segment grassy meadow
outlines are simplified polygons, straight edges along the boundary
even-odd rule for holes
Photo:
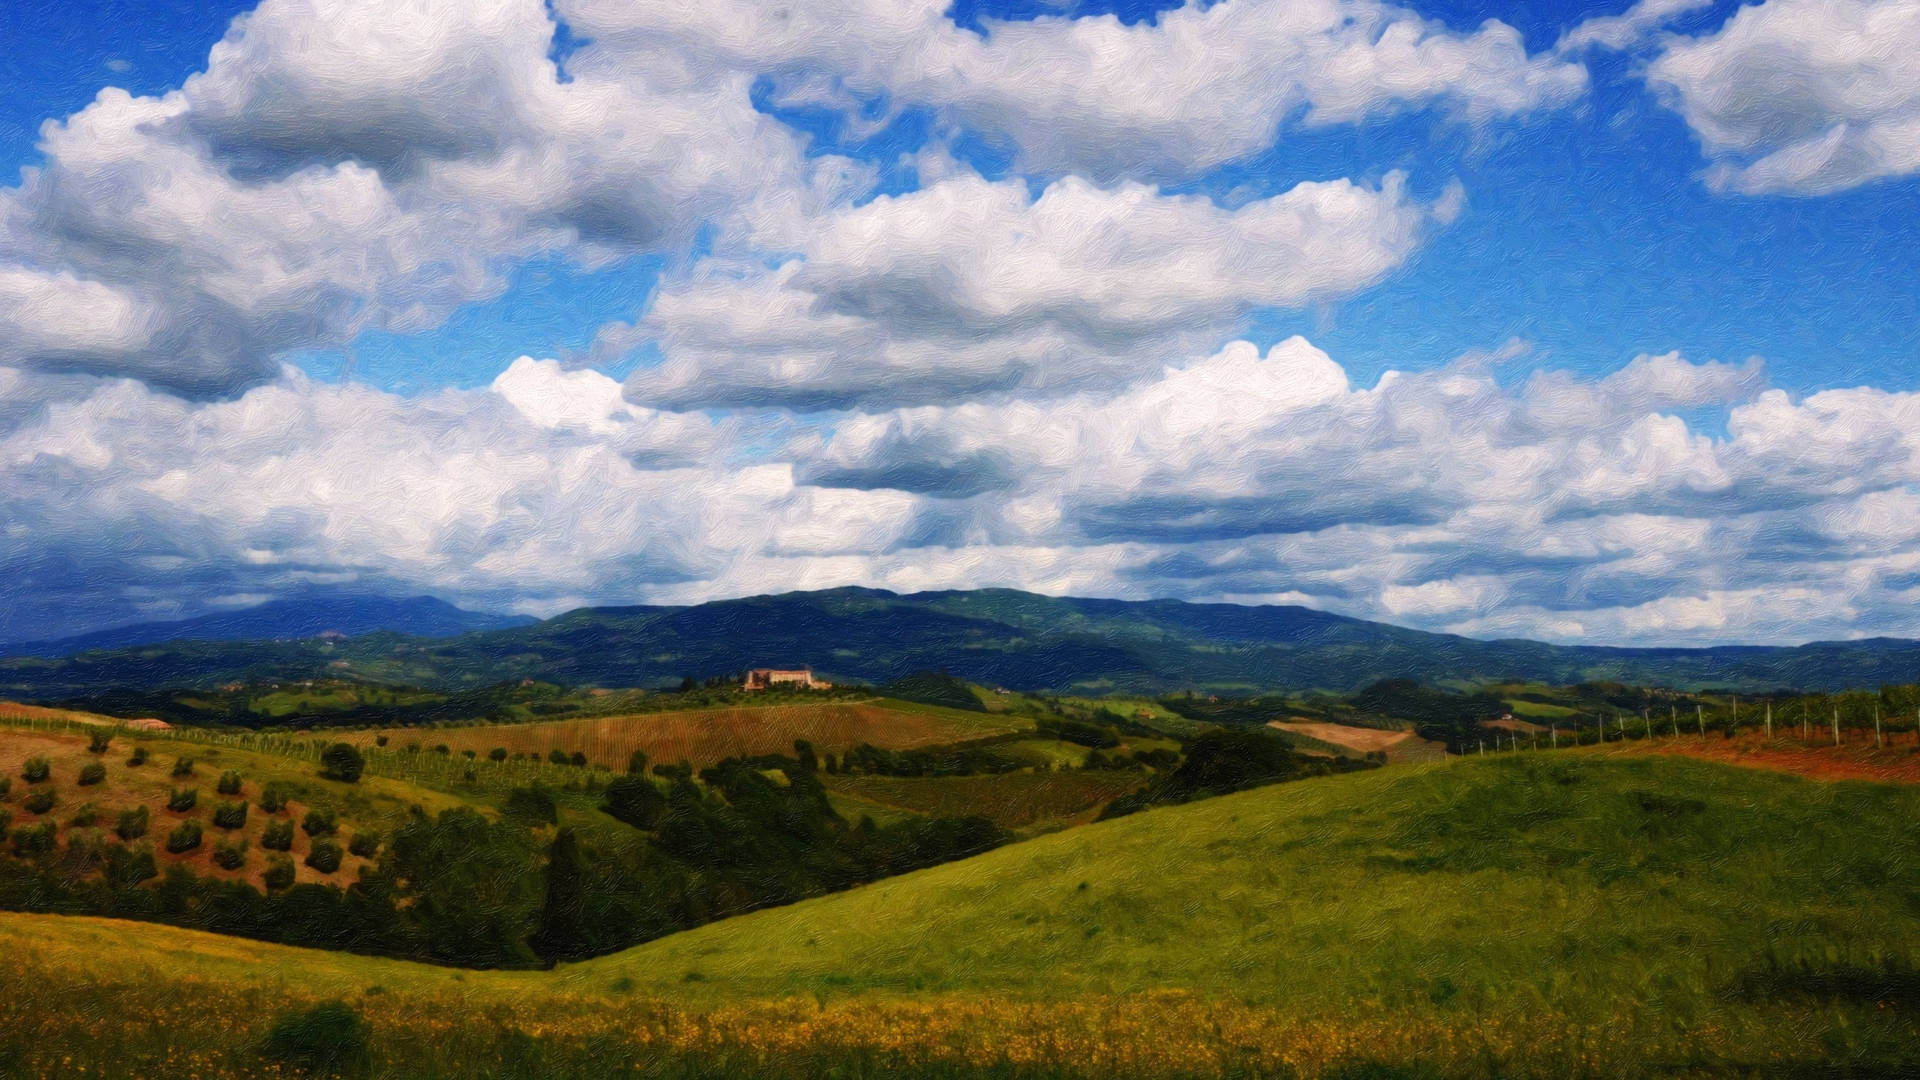
[[[1406,766],[1269,787],[1059,832],[943,866],[720,922],[551,971],[465,971],[278,947],[156,926],[44,916],[0,915],[0,1075],[201,1077],[274,1075],[257,1051],[275,1019],[324,999],[351,1003],[371,1024],[372,1074],[385,1077],[656,1076],[1895,1076],[1919,1070],[1920,788],[1818,780],[1682,757],[1595,749]]]

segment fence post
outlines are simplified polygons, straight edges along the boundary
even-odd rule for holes
[[[1834,741],[1834,744],[1837,748],[1841,743],[1840,727],[1839,722],[1837,706],[1833,708],[1833,716],[1832,720]]]

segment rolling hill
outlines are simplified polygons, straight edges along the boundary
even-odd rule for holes
[[[53,701],[119,687],[189,686],[236,679],[350,677],[378,682],[448,688],[530,678],[578,686],[659,686],[771,664],[810,665],[830,678],[882,684],[922,671],[942,671],[979,684],[1027,690],[1160,693],[1192,688],[1222,692],[1351,690],[1390,676],[1437,682],[1533,681],[1561,685],[1597,680],[1676,687],[1839,689],[1910,680],[1920,665],[1920,642],[1893,639],[1699,649],[1616,648],[1477,639],[1419,631],[1296,607],[1056,598],[1005,590],[897,594],[852,588],[712,602],[692,607],[588,608],[533,624],[432,639],[380,631],[344,641],[188,641],[85,652],[62,659],[20,656],[0,662],[0,696]]]
[[[1912,834],[1920,788],[1818,782],[1696,761],[1581,751],[1414,767],[1267,788],[1071,830],[835,895],[740,917],[548,972],[463,972],[85,919],[0,915],[0,1055],[31,1075],[54,1053],[78,1064],[151,1064],[153,1076],[243,1074],[274,1018],[322,999],[344,999],[372,1021],[376,1075],[494,1076],[969,1075],[1615,1076],[1899,1075],[1920,1063],[1913,942],[1920,939],[1920,843]]]
[[[471,631],[523,625],[535,621],[525,616],[505,616],[465,610],[430,596],[395,598],[373,595],[317,593],[266,602],[249,608],[174,621],[142,623],[53,640],[0,645],[0,655],[56,658],[96,650],[112,650],[177,641],[246,641],[314,638],[329,632],[355,636],[376,631],[388,631],[422,637],[447,637]]]

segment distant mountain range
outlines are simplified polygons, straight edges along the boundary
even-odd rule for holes
[[[493,619],[422,598],[403,601],[385,618],[362,597],[340,610],[265,613],[265,607],[166,627],[202,638],[125,648],[107,632],[60,644],[93,650],[58,660],[39,655],[0,661],[0,696],[46,700],[120,687],[196,686],[241,679],[330,677],[450,688],[529,678],[575,685],[656,686],[765,666],[810,666],[827,678],[882,684],[921,671],[943,671],[974,682],[1016,689],[1156,693],[1190,688],[1225,693],[1354,689],[1386,677],[1408,677],[1431,683],[1531,680],[1560,684],[1599,680],[1689,688],[1821,690],[1920,681],[1920,641],[1875,639],[1784,647],[1740,646],[1694,649],[1561,646],[1521,640],[1483,640],[1424,632],[1297,607],[1055,598],[1004,589],[904,594],[849,588],[719,601],[688,607],[583,608],[542,622],[462,633]],[[324,628],[357,635],[345,640],[316,640]]]
[[[527,616],[501,616],[462,609],[429,595],[401,598],[372,595],[317,593],[272,601],[252,607],[175,621],[142,623],[52,640],[0,645],[0,656],[64,657],[92,650],[110,650],[177,641],[246,641],[314,638],[329,632],[353,636],[380,630],[436,639],[471,631],[525,625],[537,621]]]

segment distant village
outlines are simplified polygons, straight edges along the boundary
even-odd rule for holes
[[[741,688],[744,691],[761,691],[784,685],[817,690],[832,689],[832,683],[814,678],[811,668],[787,669],[752,669],[747,672]]]

